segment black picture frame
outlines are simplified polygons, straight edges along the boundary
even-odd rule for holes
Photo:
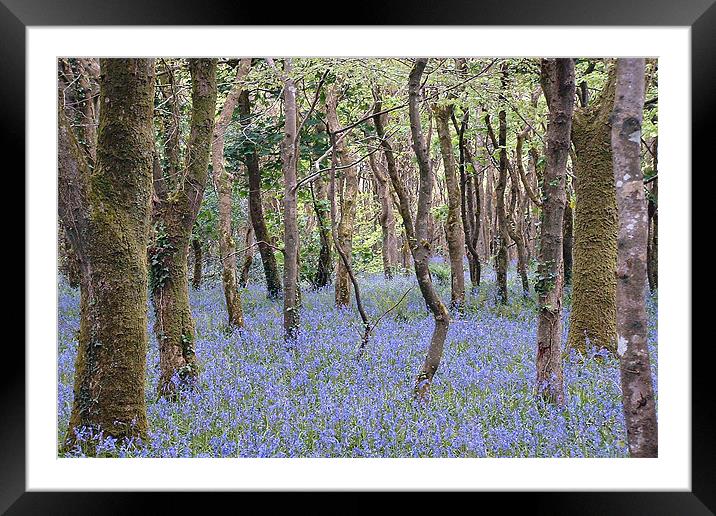
[[[380,2],[369,0],[352,4],[349,12],[324,23],[331,26],[338,20],[348,20],[357,25],[524,25],[691,26],[691,80],[692,112],[692,161],[706,163],[715,102],[716,68],[716,7],[713,0],[691,0],[687,2],[664,0],[603,0],[586,3],[569,0],[522,1],[506,0],[419,2],[406,1]],[[88,0],[0,0],[0,91],[2,142],[5,153],[19,158],[14,170],[24,170],[25,132],[25,87],[26,27],[52,25],[262,25],[317,25],[316,13],[339,13],[335,3],[310,2],[272,9],[260,2],[216,1],[206,4],[184,0],[134,0],[95,2]],[[692,346],[692,490],[688,492],[641,492],[479,493],[481,505],[488,495],[504,508],[515,509],[522,505],[533,514],[713,514],[716,509],[716,455],[712,422],[714,413],[711,350],[710,342]],[[12,367],[3,367],[0,375],[2,403],[0,440],[0,510],[12,514],[56,514],[141,513],[149,499],[157,499],[165,512],[190,509],[193,504],[201,504],[205,512],[209,501],[222,504],[231,503],[230,497],[242,497],[242,507],[247,507],[246,494],[213,494],[209,496],[181,493],[137,493],[25,492],[25,355],[14,339],[6,339],[4,353],[16,352]]]

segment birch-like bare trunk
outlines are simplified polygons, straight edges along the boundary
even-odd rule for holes
[[[645,63],[643,58],[625,58],[617,60],[616,94],[612,116],[611,140],[619,223],[617,269],[617,352],[620,362],[622,397],[630,455],[634,457],[658,457],[658,438],[655,402],[650,366],[647,338],[648,333],[645,300],[647,281],[646,253],[648,220],[640,158],[645,82]]]

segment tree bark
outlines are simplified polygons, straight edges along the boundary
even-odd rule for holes
[[[604,348],[616,352],[616,272],[617,250],[617,215],[615,185],[612,163],[611,139],[609,121],[614,99],[614,74],[612,70],[600,98],[586,108],[580,108],[575,111],[572,130],[572,140],[576,150],[575,170],[577,179],[575,189],[576,194],[574,228],[572,308],[567,346],[585,354],[588,340],[597,349]]]
[[[453,111],[452,106],[443,106],[435,105],[433,108],[444,167],[448,199],[448,212],[445,228],[451,272],[451,306],[456,309],[463,310],[465,301],[465,293],[463,259],[465,252],[465,233],[462,223],[463,219],[461,215],[461,196],[460,185],[455,166],[455,160],[449,127],[449,121]]]
[[[415,393],[418,398],[425,401],[429,399],[430,387],[441,360],[450,320],[448,311],[436,291],[431,281],[428,263],[431,252],[428,236],[428,220],[432,196],[433,183],[428,152],[422,130],[419,107],[421,99],[420,82],[427,62],[427,58],[417,58],[409,76],[409,112],[412,146],[418,161],[419,173],[419,188],[417,210],[414,226],[411,220],[406,196],[398,192],[402,187],[397,178],[397,172],[390,172],[394,187],[399,196],[405,227],[411,246],[417,280],[423,297],[435,320],[435,328],[422,366],[415,382]],[[392,154],[383,144],[387,159]],[[379,132],[379,136],[384,139],[384,135]]]
[[[345,139],[336,139],[336,152],[339,166],[342,167],[343,177],[343,184],[340,208],[340,220],[337,225],[336,243],[346,255],[349,267],[352,262],[352,244],[358,185],[357,167],[353,164],[355,160],[348,149]],[[349,305],[351,294],[351,281],[347,267],[343,260],[338,260],[336,271],[335,294],[335,304],[340,307]],[[337,116],[337,93],[335,85],[331,85],[326,94],[326,118],[328,131],[332,134],[341,128]]]
[[[380,204],[380,213],[378,217],[382,233],[382,243],[381,247],[384,273],[386,279],[392,279],[394,270],[398,264],[398,248],[397,237],[395,231],[395,217],[393,212],[392,201],[389,182],[389,178],[381,167],[379,161],[374,154],[370,154],[369,159],[372,172],[375,179],[376,191]]]
[[[233,237],[232,216],[232,198],[234,175],[225,168],[224,161],[224,155],[225,133],[232,119],[234,111],[237,107],[244,80],[251,67],[251,58],[245,58],[240,60],[234,81],[222,108],[213,130],[211,153],[215,187],[218,194],[219,224],[219,252],[222,265],[222,281],[227,312],[229,327],[241,328],[244,326],[243,311],[238,289],[236,274],[236,245]]]
[[[651,183],[648,201],[648,210],[649,224],[648,228],[647,267],[647,273],[650,291],[655,292],[658,288],[658,179],[656,176]],[[658,174],[658,137],[655,137],[652,147],[653,159],[653,175]]]
[[[506,228],[509,235],[516,246],[518,259],[517,267],[521,280],[523,293],[523,297],[529,298],[528,262],[527,253],[522,228],[522,223],[520,219],[516,219],[514,215],[517,207],[520,195],[519,188],[521,177],[525,178],[524,168],[522,160],[522,149],[523,141],[527,134],[528,129],[517,135],[516,162],[520,178],[512,166],[509,168],[511,184],[510,193],[510,206],[507,212],[507,223]]]
[[[299,245],[298,238],[297,207],[297,174],[298,148],[296,90],[295,82],[291,76],[291,59],[287,57],[284,61],[284,70],[282,75],[285,119],[284,130],[284,138],[281,145],[282,170],[284,178],[284,335],[286,342],[293,341],[297,337],[299,326],[299,312],[300,304],[299,297],[298,272]]]
[[[154,328],[159,346],[160,364],[159,395],[174,399],[178,386],[192,386],[198,374],[194,344],[195,338],[195,327],[189,304],[187,258],[191,233],[203,196],[208,177],[208,167],[216,106],[216,59],[190,59],[189,64],[192,81],[192,109],[189,140],[187,146],[183,173],[180,178],[162,173],[155,174],[155,191],[159,198],[155,213],[156,218],[154,243],[150,249],[151,269],[151,287],[155,316]]]
[[[565,204],[565,209],[563,223],[563,255],[564,269],[565,285],[571,285],[572,281],[573,255],[573,227],[572,190],[567,186],[567,192]]]
[[[622,398],[629,448],[631,457],[658,457],[658,437],[656,412],[647,339],[648,332],[645,302],[646,276],[646,252],[648,219],[640,161],[641,135],[645,87],[644,83],[645,59],[626,58],[617,60],[616,92],[612,117],[611,137],[613,153],[613,165],[619,218],[617,276],[617,352],[620,358]]]
[[[262,262],[267,288],[268,299],[277,299],[281,297],[282,285],[276,258],[270,243],[271,241],[266,224],[263,212],[260,165],[257,152],[255,148],[244,158],[248,177],[249,191],[249,205],[250,217]],[[248,90],[243,90],[239,98],[239,110],[243,126],[247,126],[251,121],[251,110]]]
[[[507,268],[508,264],[507,247],[508,234],[504,198],[506,188],[507,166],[506,139],[506,112],[503,108],[499,113],[498,145],[499,153],[499,171],[498,180],[495,190],[496,199],[495,203],[497,240],[496,245],[495,265],[497,282],[497,299],[499,303],[504,305],[508,303],[507,279]],[[490,131],[490,118],[488,113],[485,118],[487,126]]]
[[[244,241],[246,252],[245,250],[244,259],[240,272],[238,284],[241,288],[246,288],[248,284],[250,269],[252,265],[254,256],[254,243],[255,245],[254,231],[250,220],[249,219],[245,232],[245,237]]]
[[[316,288],[323,288],[331,282],[332,267],[331,242],[330,211],[326,181],[320,175],[311,184],[314,209],[316,216],[319,235],[321,245],[313,283]]]
[[[575,89],[574,60],[568,59],[542,59],[542,82],[548,102],[549,114],[547,133],[547,151],[543,187],[544,194],[537,276],[535,287],[538,297],[537,355],[536,360],[537,390],[547,401],[561,405],[564,401],[562,361],[562,299],[564,279],[562,248],[562,230],[565,201],[566,164],[569,151]]]
[[[59,111],[58,180],[59,214],[80,261],[81,275],[81,317],[75,373],[73,406],[63,449],[69,452],[77,442],[76,430],[83,428],[119,439],[130,437],[147,438],[147,421],[144,388],[148,342],[147,327],[147,274],[146,251],[150,225],[153,149],[154,59],[103,59],[100,86],[101,107],[95,166],[91,173],[87,159],[72,131],[61,106]],[[95,454],[94,447],[90,445],[87,454]]]

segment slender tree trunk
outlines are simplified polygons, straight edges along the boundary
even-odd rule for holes
[[[202,248],[201,241],[195,237],[192,241],[192,245],[194,256],[194,269],[192,279],[192,285],[195,290],[200,289],[202,280]]]
[[[508,234],[504,200],[506,186],[507,168],[506,137],[506,112],[503,108],[499,113],[498,147],[500,156],[499,161],[499,174],[497,184],[495,188],[496,200],[495,204],[497,221],[497,247],[495,259],[495,265],[498,291],[497,294],[499,304],[508,304],[507,277],[508,258],[507,247]],[[486,115],[486,122],[489,126],[489,115]]]
[[[567,194],[565,204],[565,208],[563,224],[563,257],[564,267],[565,285],[571,285],[572,281],[573,255],[573,221],[572,198],[572,190],[567,186]]]
[[[519,189],[520,181],[520,177],[525,177],[522,159],[522,149],[523,141],[527,134],[528,130],[525,130],[517,136],[516,164],[519,171],[519,176],[513,167],[509,167],[511,184],[510,193],[511,198],[510,205],[507,215],[507,224],[506,228],[510,237],[516,245],[518,261],[517,267],[521,280],[523,295],[525,298],[529,297],[528,264],[527,252],[523,235],[521,220],[515,218],[515,213],[518,203],[520,195]],[[517,215],[520,216],[519,210]]]
[[[244,260],[240,272],[238,284],[241,288],[246,288],[248,284],[250,269],[252,265],[254,256],[254,243],[255,245],[254,231],[250,220],[248,220],[244,240],[246,250],[244,256]]]
[[[81,263],[81,317],[75,373],[73,406],[63,448],[68,452],[77,442],[75,430],[83,427],[119,439],[126,437],[147,438],[147,422],[144,389],[148,343],[147,326],[147,273],[146,250],[150,226],[153,147],[154,59],[103,59],[100,86],[101,107],[95,166],[91,173],[87,160],[72,131],[61,107],[59,111],[58,179],[59,215]],[[96,453],[91,445],[88,454]]]
[[[180,178],[159,172],[154,175],[155,192],[159,200],[155,214],[157,218],[154,243],[150,249],[151,271],[151,287],[155,316],[154,328],[159,346],[160,364],[159,395],[174,399],[178,386],[193,384],[198,374],[195,350],[195,327],[189,303],[187,259],[191,233],[203,196],[208,177],[208,167],[216,106],[216,59],[190,59],[189,64],[192,80],[192,114],[183,174]]]
[[[446,107],[435,105],[433,108],[444,167],[448,198],[448,213],[445,228],[451,272],[451,306],[459,310],[464,309],[465,295],[463,259],[465,253],[465,234],[461,214],[461,198],[460,185],[455,165],[455,161],[449,127],[449,121],[452,114],[452,106]]]
[[[325,181],[320,175],[311,184],[313,198],[314,210],[316,215],[320,241],[321,245],[313,283],[316,288],[321,288],[327,285],[331,282],[332,267],[331,244],[330,212],[327,188]]]
[[[415,382],[415,393],[419,399],[428,401],[431,383],[440,363],[450,320],[448,311],[436,291],[431,281],[428,263],[431,252],[428,236],[428,220],[432,197],[433,183],[428,151],[422,131],[419,108],[421,98],[420,83],[427,62],[427,58],[417,58],[409,76],[409,114],[413,149],[417,158],[419,169],[419,193],[415,223],[408,225],[406,219],[410,219],[406,196],[398,194],[401,201],[401,210],[411,246],[417,280],[424,299],[435,320],[435,328],[422,366]],[[397,173],[390,172],[396,193],[402,186],[397,179]],[[386,158],[392,153],[386,151]],[[384,134],[379,133],[379,137],[384,138]]]
[[[343,177],[343,184],[340,208],[340,220],[337,226],[337,244],[345,254],[348,260],[348,267],[352,263],[352,244],[358,186],[358,179],[356,166],[352,164],[356,161],[349,151],[346,144],[345,139],[336,139],[336,151],[339,166],[342,167]],[[351,289],[351,282],[347,267],[343,260],[338,260],[336,269],[335,300],[336,306],[346,306],[350,305]],[[337,116],[337,92],[334,84],[327,90],[326,101],[326,119],[329,132],[334,133],[341,128]]]
[[[249,210],[254,232],[262,262],[267,286],[267,291],[269,299],[278,299],[281,295],[282,284],[277,263],[272,247],[270,245],[271,240],[267,229],[263,211],[261,187],[261,175],[259,159],[255,148],[244,158],[248,177],[249,191]],[[248,90],[243,90],[239,98],[239,110],[243,126],[248,125],[251,121],[250,101]]]
[[[648,201],[648,215],[649,219],[648,234],[647,261],[647,273],[650,291],[655,292],[658,288],[658,178],[654,178],[650,187],[650,193]],[[655,137],[652,145],[653,161],[653,174],[658,174],[658,137]]]
[[[567,347],[586,353],[588,340],[597,349],[604,348],[616,352],[616,272],[617,250],[617,217],[615,185],[612,163],[611,139],[609,121],[614,99],[614,74],[611,70],[608,81],[598,101],[585,108],[575,110],[572,137],[576,152],[575,166],[577,179],[575,189],[576,194],[574,228],[572,309]]]
[[[284,335],[287,342],[296,339],[299,327],[299,314],[300,302],[299,298],[298,271],[299,246],[298,237],[297,208],[297,195],[296,190],[297,178],[298,145],[297,122],[296,91],[295,83],[291,75],[291,59],[287,58],[284,62],[283,80],[284,86],[283,96],[285,117],[284,132],[284,138],[281,145],[282,170],[284,178],[284,312]]]
[[[545,199],[542,206],[542,216],[537,278],[535,289],[538,295],[539,316],[537,334],[537,354],[536,363],[538,392],[548,401],[561,405],[564,401],[562,362],[562,298],[564,278],[562,248],[562,221],[565,205],[565,184],[567,159],[569,152],[575,89],[574,59],[542,59],[542,82],[549,109],[549,118],[547,130],[547,150],[543,189]]]
[[[395,230],[395,217],[393,211],[389,182],[389,178],[381,168],[379,161],[374,154],[370,154],[369,158],[372,172],[375,178],[377,195],[380,203],[381,210],[378,218],[381,227],[382,235],[382,244],[381,248],[382,254],[384,275],[388,279],[393,278],[393,273],[398,261],[397,252],[398,245]]]
[[[224,147],[225,133],[230,123],[239,100],[244,80],[250,69],[251,63],[251,58],[245,58],[240,60],[234,81],[225,101],[213,131],[211,152],[215,186],[218,193],[219,224],[219,251],[222,264],[222,280],[229,327],[244,327],[243,311],[239,295],[236,274],[236,245],[233,237],[232,216],[232,199],[234,175],[227,170],[224,164]]]
[[[619,219],[617,281],[617,325],[618,339],[617,352],[620,358],[622,397],[630,455],[634,457],[658,457],[658,439],[655,400],[652,382],[647,337],[648,332],[645,302],[646,277],[646,252],[648,220],[640,162],[641,136],[645,86],[644,82],[645,60],[625,58],[617,61],[616,91],[611,132],[613,155],[613,163]]]

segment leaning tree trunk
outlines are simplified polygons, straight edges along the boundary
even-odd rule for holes
[[[617,352],[620,358],[622,398],[629,448],[631,457],[658,457],[658,439],[655,400],[652,382],[647,337],[648,332],[645,302],[646,276],[646,252],[648,220],[640,161],[641,133],[644,99],[644,59],[618,59],[615,98],[611,134],[613,154],[613,163],[619,219],[617,274],[617,325],[618,339]]]
[[[191,59],[189,63],[192,81],[192,109],[189,138],[182,177],[173,177],[160,171],[154,176],[155,194],[159,199],[155,215],[157,219],[154,242],[150,250],[152,280],[150,284],[155,314],[154,328],[159,346],[160,364],[159,395],[174,399],[178,386],[193,384],[198,374],[194,344],[195,338],[195,326],[189,303],[187,259],[191,233],[203,196],[208,177],[208,168],[216,105],[216,59]]]
[[[282,284],[277,263],[271,243],[263,212],[261,188],[261,175],[259,159],[256,148],[252,148],[244,159],[248,176],[249,192],[249,210],[254,232],[262,262],[267,288],[268,299],[278,299],[281,295]],[[250,100],[248,90],[243,90],[239,98],[239,110],[243,125],[245,126],[251,123]]]
[[[539,314],[537,333],[536,381],[538,393],[551,403],[564,404],[564,395],[562,361],[562,300],[564,276],[562,257],[562,230],[565,201],[566,162],[569,152],[575,88],[574,60],[568,59],[543,59],[542,64],[542,82],[549,109],[549,116],[546,139],[547,149],[543,188],[545,198],[542,204],[542,217],[536,288]]]
[[[465,295],[463,259],[465,253],[465,232],[462,224],[460,184],[455,167],[455,161],[450,132],[448,124],[453,110],[452,106],[443,106],[435,105],[433,108],[444,167],[448,199],[448,212],[445,228],[451,272],[451,307],[460,310],[464,309]]]
[[[211,153],[215,186],[218,194],[219,222],[219,253],[222,265],[222,281],[227,312],[229,327],[242,328],[244,325],[243,310],[239,294],[236,273],[236,245],[233,237],[232,216],[232,199],[234,175],[227,170],[224,164],[224,155],[225,133],[231,121],[241,93],[244,80],[250,69],[251,63],[251,58],[245,58],[240,60],[234,81],[222,108],[213,130]]]
[[[587,108],[580,108],[575,112],[572,131],[572,138],[576,153],[575,168],[577,178],[575,188],[576,195],[574,229],[572,308],[567,346],[585,354],[588,340],[596,349],[605,348],[613,352],[616,348],[616,272],[617,250],[617,215],[615,185],[612,163],[611,139],[609,121],[614,99],[614,74],[612,70],[599,100]]]
[[[340,206],[340,220],[337,226],[336,243],[345,254],[350,267],[351,262],[353,233],[358,189],[358,177],[355,162],[348,149],[344,139],[336,139],[336,151],[338,163],[344,173],[343,189]],[[350,305],[351,289],[351,281],[348,269],[343,260],[338,260],[336,271],[335,294],[335,306],[346,306]],[[326,101],[326,119],[329,133],[333,134],[341,128],[337,116],[337,92],[334,84],[327,90]]]
[[[147,438],[147,422],[144,390],[148,342],[147,327],[147,274],[146,249],[150,225],[153,151],[154,59],[101,59],[100,101],[101,107],[95,167],[91,170],[61,107],[59,111],[58,180],[59,214],[79,258],[81,267],[81,317],[75,373],[73,406],[63,449],[69,452],[77,441],[75,430],[83,427],[119,439],[127,437]],[[96,453],[91,445],[87,453]]]
[[[284,310],[284,337],[287,342],[294,340],[297,336],[299,327],[299,312],[300,302],[299,298],[298,271],[299,248],[297,214],[297,172],[298,150],[296,93],[295,83],[291,76],[291,59],[287,58],[284,62],[284,70],[282,75],[285,119],[284,128],[284,138],[281,144],[281,151],[282,169],[284,180]]]
[[[428,263],[431,253],[428,235],[428,220],[432,198],[433,183],[428,151],[422,131],[419,108],[421,99],[420,82],[427,62],[427,58],[417,58],[409,76],[409,114],[413,149],[417,158],[419,169],[419,188],[417,210],[414,225],[405,221],[411,219],[406,195],[399,194],[401,209],[412,252],[417,280],[423,297],[434,318],[435,328],[422,366],[415,382],[415,395],[426,402],[429,398],[431,382],[441,362],[445,340],[450,322],[449,313],[432,284]],[[398,180],[397,171],[392,171],[390,175],[396,192],[403,187]],[[389,152],[383,140],[383,147],[386,152],[386,159],[390,154],[392,161],[392,152]],[[378,136],[384,140],[384,132],[380,131]]]

